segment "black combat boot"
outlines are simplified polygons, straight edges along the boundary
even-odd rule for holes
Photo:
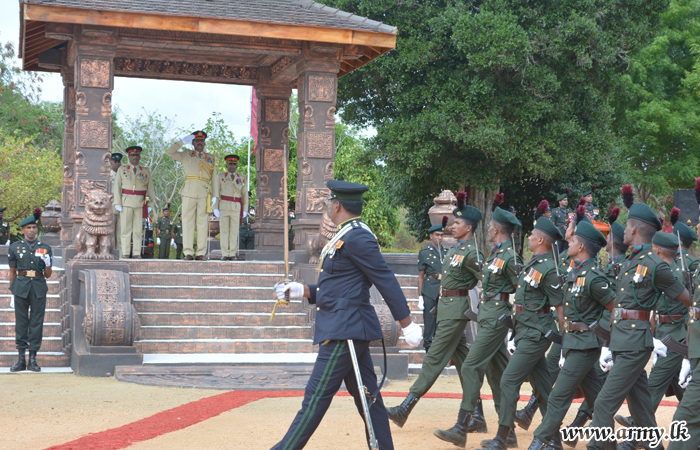
[[[517,437],[516,437],[514,429],[511,429],[507,441],[507,447],[510,448],[517,448],[518,446]],[[491,444],[492,440],[493,439],[485,439],[480,442],[481,447],[487,447]]]
[[[388,416],[395,424],[401,428],[405,423],[412,410],[420,399],[411,393],[410,392],[401,404],[395,407],[387,408],[387,412]]]
[[[616,422],[624,427],[631,428],[635,427],[636,426],[634,421],[630,415],[626,417],[619,414],[614,416],[614,418]]]
[[[546,447],[545,450],[563,450],[563,448],[560,436],[557,434],[548,442]]]
[[[42,370],[41,369],[38,365],[36,360],[36,356],[37,352],[35,351],[31,351],[30,349],[29,354],[29,363],[28,367],[31,371],[35,372],[39,372]]]
[[[637,447],[637,442],[633,440],[627,440],[629,441],[624,441],[621,443],[617,445],[617,449],[620,450],[635,450]]]
[[[521,410],[515,412],[514,419],[515,423],[519,426],[525,430],[528,430],[533,418],[535,413],[539,407],[538,403],[534,395],[531,396],[527,405]]]
[[[11,366],[10,371],[13,372],[17,372],[26,370],[27,368],[26,360],[25,355],[25,349],[18,349],[18,360],[15,364]]]
[[[497,434],[494,439],[490,440],[490,444],[484,448],[487,450],[507,450],[508,447],[506,442],[512,429],[509,426],[499,425]]]
[[[543,450],[545,447],[546,443],[536,437],[535,436],[533,440],[528,448],[528,450]]]
[[[433,435],[444,441],[449,442],[456,446],[463,448],[466,446],[467,436],[467,427],[472,415],[472,413],[460,408],[456,424],[448,430],[435,430]]]
[[[488,430],[486,421],[484,415],[482,401],[481,399],[478,399],[473,412],[470,420],[468,426],[467,433],[486,433]]]
[[[566,428],[580,428],[585,426],[587,422],[591,419],[589,415],[585,412],[579,410],[575,418],[571,424]],[[573,447],[577,446],[578,438],[575,438],[569,441],[564,441],[562,442],[568,446]]]

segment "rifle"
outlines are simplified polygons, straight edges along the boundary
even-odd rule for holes
[[[686,266],[684,260],[679,232],[677,230],[677,235],[679,243],[679,259],[680,259],[683,276],[683,280],[692,298],[695,290],[694,287],[693,277],[692,279],[692,274]]]
[[[555,240],[554,245],[556,249],[554,253],[555,257],[555,267],[557,276],[559,283],[559,287],[563,287],[566,281],[566,277],[560,274],[559,270],[560,260],[560,255],[558,246],[558,242],[559,241]]]
[[[517,276],[520,276],[523,266],[519,263],[518,262],[517,254],[514,242],[514,238],[512,234],[511,233],[511,237],[513,253],[514,266],[516,273]]]
[[[481,258],[478,243],[478,237],[475,232],[474,238],[475,244],[475,245],[477,252],[477,262],[476,264],[480,272],[482,270],[484,265],[484,261]]]
[[[505,325],[510,329],[514,329],[514,325],[512,319],[512,317],[506,314],[502,314],[498,319],[499,321]]]
[[[464,313],[464,316],[466,316],[468,320],[477,322],[478,321],[477,317],[478,317],[476,313],[470,308]]]
[[[661,342],[668,347],[667,348],[673,352],[683,356],[686,358],[688,357],[688,345],[683,343],[675,340],[672,336],[668,335],[661,339]]]
[[[605,341],[609,341],[610,339],[610,331],[601,326],[600,325],[597,320],[590,325],[589,326],[589,330],[591,331],[597,336],[601,338]]]
[[[563,341],[562,336],[557,333],[553,332],[554,331],[550,330],[545,334],[545,337],[553,343],[561,345]]]

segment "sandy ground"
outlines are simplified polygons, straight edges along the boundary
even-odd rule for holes
[[[223,391],[151,387],[119,382],[111,378],[80,378],[70,374],[42,374],[38,375],[0,375],[0,448],[40,449],[71,441],[87,434],[117,427],[149,416],[161,411],[206,397],[223,393]],[[129,449],[268,449],[284,435],[301,403],[300,398],[261,399],[187,428],[133,445]],[[404,428],[400,429],[392,424],[392,435],[397,449],[453,449],[457,448],[435,438],[432,433],[437,428],[449,428],[454,422],[459,406],[458,399],[421,399]],[[306,448],[311,449],[365,449],[361,420],[351,398],[335,398],[324,420]],[[492,437],[497,427],[497,420],[492,401],[484,401],[489,433],[469,436],[467,448],[479,448],[480,439]],[[457,377],[442,377],[430,392],[461,392]],[[529,431],[516,429],[520,448],[527,448],[540,418],[539,412]],[[660,426],[669,426],[674,408],[660,406],[657,416]],[[394,382],[385,389],[391,392],[407,392],[413,379],[406,382]],[[401,402],[402,398],[385,398],[385,404],[392,406]],[[565,423],[573,420],[578,404],[570,412]],[[529,385],[525,385],[522,394],[529,395]],[[626,413],[626,405],[621,411]]]

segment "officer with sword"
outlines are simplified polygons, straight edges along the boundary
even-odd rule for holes
[[[376,286],[394,317],[401,325],[405,341],[412,347],[418,346],[422,339],[422,329],[412,321],[406,299],[394,274],[387,266],[381,254],[375,237],[371,230],[361,219],[363,201],[361,196],[370,188],[360,184],[331,180],[326,183],[332,194],[328,201],[330,219],[339,226],[337,234],[323,249],[320,259],[320,272],[317,284],[305,285],[297,282],[279,283],[276,287],[276,297],[283,305],[285,298],[307,298],[310,304],[316,304],[316,320],[314,344],[320,344],[316,361],[306,389],[302,405],[285,436],[273,449],[278,450],[302,449],[320,423],[334,396],[344,382],[365,422],[368,444],[371,449],[391,450],[393,446],[387,413],[380,395],[369,348],[370,341],[382,339],[383,335],[377,315],[371,303],[369,290],[372,284]]]

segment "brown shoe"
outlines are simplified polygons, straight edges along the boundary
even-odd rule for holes
[[[186,255],[184,259],[185,260],[186,260],[190,261],[194,259],[192,255]]]
[[[202,261],[204,261],[206,259],[205,256],[201,255],[199,255],[195,257],[195,260]]]

